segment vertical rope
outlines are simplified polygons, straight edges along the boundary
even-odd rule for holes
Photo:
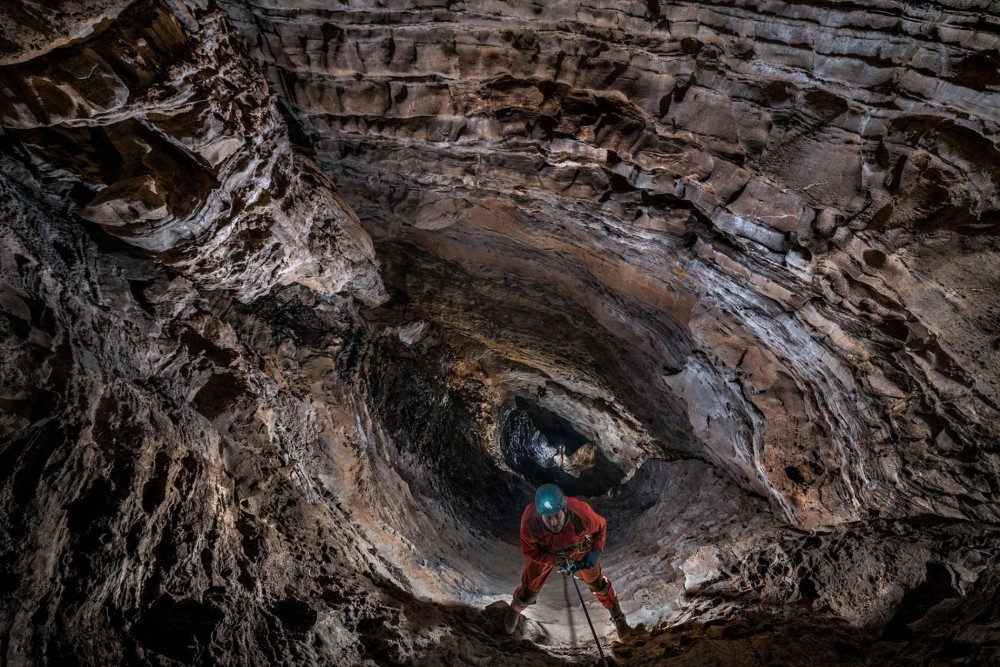
[[[581,592],[577,583],[577,578],[573,575],[571,575],[567,572],[563,572],[572,578],[582,606],[584,610],[587,621],[590,628],[599,652],[600,658],[600,664],[604,667],[608,667],[608,664],[605,658],[601,644],[598,638],[590,617],[589,612],[586,606]]]
[[[570,596],[567,582],[564,576],[563,581],[564,597],[567,611],[570,634],[570,640],[573,646],[577,646],[578,640],[573,617],[573,604]]]

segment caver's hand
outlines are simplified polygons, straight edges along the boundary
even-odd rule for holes
[[[599,562],[601,555],[601,551],[597,549],[591,549],[582,560],[574,561],[571,572],[575,573],[580,570],[585,570],[594,568]]]

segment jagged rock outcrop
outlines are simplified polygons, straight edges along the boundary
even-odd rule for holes
[[[990,0],[822,5],[805,2],[345,2],[334,5],[292,0],[107,0],[95,3],[11,3],[0,9],[0,525],[0,653],[8,663],[575,664],[590,660],[582,617],[566,623],[567,606],[550,590],[512,640],[493,633],[520,566],[515,524],[532,485],[547,475],[588,494],[612,525],[605,562],[631,618],[648,626],[618,657],[629,664],[996,661],[1000,381],[998,204],[1000,11]],[[568,436],[573,450],[556,471],[557,442]]]
[[[133,245],[149,250],[162,262],[215,289],[231,289],[248,301],[279,285],[302,284],[322,293],[355,295],[372,304],[384,299],[368,236],[359,227],[357,219],[311,160],[304,160],[290,148],[286,126],[256,65],[247,58],[222,13],[193,4],[172,7],[159,2],[138,2],[122,8],[115,20],[88,36],[65,35],[76,23],[49,28],[62,39],[39,55],[30,50],[36,39],[30,31],[5,55],[0,81],[0,122],[14,151],[55,193],[75,203],[75,214]]]

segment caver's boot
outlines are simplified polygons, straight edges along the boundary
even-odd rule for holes
[[[631,631],[625,615],[622,611],[616,599],[612,606],[609,610],[620,641],[626,641]]]
[[[514,607],[509,606],[505,612],[503,618],[503,624],[504,630],[507,635],[513,634],[517,626],[517,623],[521,615]]]
[[[529,593],[522,598],[522,587],[520,584],[515,590],[510,604],[503,617],[503,625],[505,632],[509,635],[513,634],[517,626],[518,621],[523,611],[536,602],[538,593]]]

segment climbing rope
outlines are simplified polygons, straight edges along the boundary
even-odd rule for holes
[[[573,604],[569,593],[568,584],[564,576],[563,580],[564,598],[566,606],[568,619],[568,624],[570,635],[570,641],[573,646],[577,646],[578,641],[577,636],[576,629],[573,617],[572,606]]]
[[[597,635],[581,592],[580,591],[575,575],[571,574],[568,569],[569,561],[564,563],[562,570],[563,574],[568,576],[573,580],[581,605],[582,606],[588,623],[597,646],[600,658],[600,665],[603,667],[608,667],[608,665],[599,639]]]

